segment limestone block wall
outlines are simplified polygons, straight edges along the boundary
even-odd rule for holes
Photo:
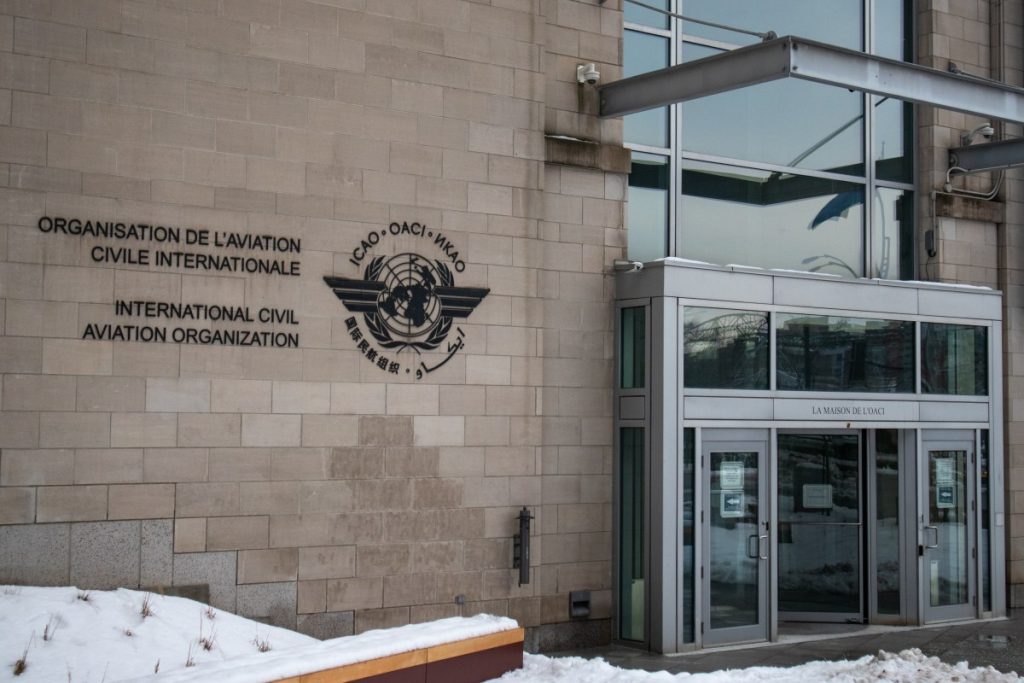
[[[0,581],[92,587],[206,585],[214,605],[323,636],[484,611],[512,616],[537,632],[534,644],[566,642],[561,634],[605,638],[610,614],[612,283],[605,266],[622,253],[624,174],[546,163],[546,132],[617,146],[620,125],[596,121],[593,97],[574,83],[577,60],[597,61],[611,78],[621,62],[621,6],[595,0],[172,0],[44,0],[0,5],[0,577]],[[463,318],[425,297],[420,323],[403,303],[395,317],[351,310],[323,277],[383,283],[369,298],[374,305],[403,283],[489,290]],[[515,516],[524,505],[535,515],[532,582],[520,587],[511,561]],[[568,628],[568,591],[592,590],[592,618]]]
[[[948,165],[948,148],[959,146],[959,135],[986,121],[980,118],[919,107],[919,272],[924,279],[992,286],[1003,291],[1004,310],[1003,365],[1004,409],[1005,481],[994,484],[1003,486],[1006,494],[1007,526],[995,531],[1006,533],[1008,597],[1011,608],[1024,604],[1024,438],[1021,385],[1022,363],[1022,325],[1024,252],[1019,234],[1024,222],[1024,187],[1019,169],[1005,173],[995,200],[962,201],[954,211],[936,211],[930,192],[942,190]],[[918,3],[917,25],[919,62],[944,70],[952,60],[966,73],[1024,86],[1024,3],[1014,0],[997,3],[928,0]],[[975,174],[953,180],[956,187],[987,194],[999,181],[997,174]],[[1000,140],[1021,137],[1021,126],[992,121]],[[936,229],[937,255],[930,259],[923,251],[924,231]]]

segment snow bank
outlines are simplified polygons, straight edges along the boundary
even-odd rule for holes
[[[0,585],[0,680],[14,680],[20,683],[53,682],[87,683],[120,680],[152,674],[158,663],[161,672],[184,668],[190,656],[196,664],[224,660],[258,652],[256,641],[267,641],[274,650],[319,643],[316,639],[288,630],[265,625],[186,599],[124,589],[112,591],[86,591],[71,587],[46,588]],[[12,678],[14,663],[26,654],[26,669],[18,677]],[[143,616],[143,605],[148,600],[149,616]],[[198,641],[207,638],[211,646],[208,650]]]
[[[443,644],[518,628],[517,622],[513,619],[488,615],[477,615],[469,618],[456,617],[388,629],[368,631],[362,634],[324,641],[311,645],[241,657],[227,662],[215,662],[147,678],[154,683],[179,683],[215,680],[219,683],[250,683],[254,681],[272,681]]]
[[[496,681],[503,683],[788,683],[864,683],[869,682],[902,683],[992,683],[1015,682],[1020,680],[1015,673],[1003,674],[990,667],[970,668],[965,661],[951,666],[934,657],[928,657],[919,650],[913,649],[894,654],[881,652],[876,656],[867,656],[852,661],[814,662],[790,668],[761,667],[696,674],[640,671],[617,668],[600,659],[584,659],[576,657],[556,658],[525,654],[523,669],[508,673]],[[677,659],[678,664],[685,664],[685,659]]]

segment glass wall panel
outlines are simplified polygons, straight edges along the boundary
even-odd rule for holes
[[[898,430],[880,429],[875,432],[875,484],[876,488],[875,507],[875,525],[876,535],[874,549],[876,572],[877,610],[879,614],[899,615],[901,611],[900,526],[899,505],[900,504]]]
[[[780,434],[778,438],[779,518],[779,611],[799,612],[859,613],[861,609],[860,592],[860,498],[859,439],[857,434]]]
[[[680,257],[722,264],[736,264],[838,274],[847,277],[863,276],[864,186],[858,184],[716,164],[683,160],[680,213],[677,223]]]
[[[711,451],[709,459],[710,470],[709,511],[710,523],[708,527],[710,555],[707,559],[710,573],[708,602],[710,607],[709,628],[716,629],[758,625],[761,621],[759,535],[761,475],[758,452],[721,452]]]
[[[623,34],[623,76],[628,77],[663,68],[669,65],[669,38],[634,31],[626,30]],[[628,115],[624,119],[624,142],[659,147],[669,147],[668,126],[669,107],[663,107]]]
[[[644,428],[625,427],[620,429],[620,463],[619,482],[620,488],[619,551],[619,637],[628,640],[643,641],[645,633],[645,588],[644,493]]]
[[[932,394],[987,395],[987,328],[980,326],[954,325],[927,323],[922,323],[921,360],[922,392]]]
[[[781,390],[849,391],[892,393],[914,391],[914,326],[913,322],[780,313],[777,317],[776,343],[777,347],[777,388]]]
[[[913,277],[914,267],[913,211],[913,192],[880,187],[875,189],[873,206],[874,216],[873,226],[874,233],[872,261],[875,275],[883,279],[909,279]]]
[[[669,16],[645,8],[630,2],[622,2],[623,18],[625,22],[640,24],[660,29],[668,29]],[[670,0],[641,0],[646,4],[665,10],[670,10]]]
[[[762,312],[708,308],[686,307],[684,313],[684,387],[692,388],[768,389],[769,335],[768,313]]]
[[[875,114],[874,151],[876,175],[881,180],[904,182],[912,182],[912,164],[913,118],[911,105],[895,99],[872,97]]]
[[[695,450],[695,429],[686,427],[683,431],[684,446],[683,461],[683,519],[682,523],[683,549],[683,642],[694,642],[694,604],[696,576],[694,572],[694,532],[695,516],[694,487],[696,463]]]
[[[770,2],[763,0],[682,0],[682,13],[692,17],[758,32],[774,31],[778,36],[793,35],[858,50],[863,46],[863,13],[861,0],[774,0]],[[734,44],[752,44],[758,42],[760,38],[684,21],[683,26],[685,34],[708,38]]]
[[[620,342],[620,353],[621,371],[620,386],[624,389],[644,388],[645,384],[645,357],[646,353],[645,338],[645,307],[631,307],[621,309]]]
[[[859,92],[786,78],[782,81],[748,87],[682,103],[682,148],[686,151],[792,167],[814,169],[863,177],[864,134],[863,99]],[[712,48],[684,43],[683,56],[686,61],[721,53]]]
[[[629,259],[644,262],[665,257],[667,253],[669,182],[669,157],[637,152],[633,152],[629,185],[627,209],[628,230],[627,253]]]
[[[932,551],[926,556],[929,603],[932,607],[960,605],[968,602],[969,590],[969,543],[967,499],[967,452],[963,450],[937,451],[928,452],[928,509],[926,530],[935,529],[935,544],[927,546]]]

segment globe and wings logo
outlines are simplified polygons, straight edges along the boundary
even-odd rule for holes
[[[349,311],[362,314],[367,329],[380,347],[398,352],[409,348],[419,352],[437,350],[448,337],[455,318],[467,318],[488,293],[490,289],[455,286],[452,272],[442,261],[430,259],[407,251],[390,257],[378,256],[368,262],[362,279],[325,276],[324,280]]]

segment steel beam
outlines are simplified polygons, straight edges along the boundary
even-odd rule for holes
[[[1024,139],[1014,139],[973,145],[950,150],[950,166],[961,169],[965,172],[976,172],[1010,168],[1024,165]]]
[[[598,88],[601,117],[619,116],[783,78],[796,78],[981,116],[994,119],[1024,123],[1024,89],[977,79],[790,36],[780,38],[610,83]]]

